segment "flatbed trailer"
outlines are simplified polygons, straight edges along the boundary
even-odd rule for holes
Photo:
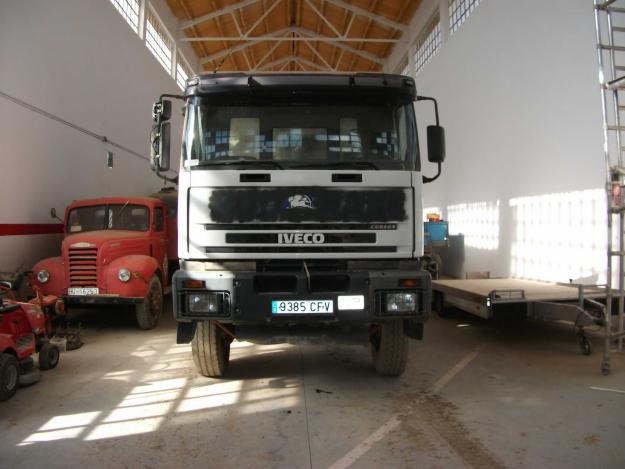
[[[601,369],[604,374],[609,374],[611,343],[611,320],[607,317],[605,301],[608,289],[603,285],[589,285],[567,284],[512,278],[488,278],[486,279],[440,279],[432,281],[433,295],[433,310],[443,315],[446,307],[451,306],[485,319],[491,319],[497,314],[520,314],[531,319],[554,322],[563,322],[572,324],[579,334],[581,352],[587,355],[591,353],[591,344],[585,334],[585,328],[593,325],[604,326],[604,355]]]

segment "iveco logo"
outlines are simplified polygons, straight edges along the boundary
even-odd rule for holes
[[[304,208],[313,209],[313,202],[311,197],[305,194],[296,194],[289,197],[284,204],[284,208],[289,209],[300,208]]]
[[[325,240],[324,234],[320,233],[278,233],[278,244],[323,244]]]

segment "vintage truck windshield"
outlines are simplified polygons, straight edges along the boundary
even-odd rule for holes
[[[419,169],[414,112],[411,103],[349,104],[291,104],[231,105],[206,103],[198,100],[189,104],[186,120],[186,129],[183,145],[183,153],[186,167],[223,166],[226,161],[252,162],[280,168],[321,168],[327,165],[335,167],[357,165],[362,169]]]
[[[69,213],[67,224],[67,233],[71,234],[76,233],[101,230],[116,230],[147,231],[149,228],[149,211],[148,207],[140,205],[122,204],[112,204],[110,205],[97,205],[80,207],[72,209]]]

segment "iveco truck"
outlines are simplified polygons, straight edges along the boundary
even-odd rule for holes
[[[171,99],[183,99],[184,124],[178,179],[178,249],[180,268],[173,277],[173,310],[178,324],[177,343],[192,343],[192,354],[199,373],[218,378],[227,372],[231,342],[236,339],[260,343],[360,343],[371,347],[374,368],[382,375],[399,376],[406,367],[409,339],[421,339],[430,310],[431,280],[419,263],[423,252],[422,184],[438,177],[444,157],[444,130],[439,126],[436,100],[417,96],[414,80],[405,76],[377,74],[207,74],[188,79],[184,96],[162,95],[153,107],[152,168],[158,173],[169,170]],[[414,104],[425,99],[434,103],[436,125],[427,126],[428,160],[438,166],[436,177],[423,176]]]

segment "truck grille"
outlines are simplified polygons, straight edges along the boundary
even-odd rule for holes
[[[70,287],[97,287],[97,248],[69,248],[69,281]]]

